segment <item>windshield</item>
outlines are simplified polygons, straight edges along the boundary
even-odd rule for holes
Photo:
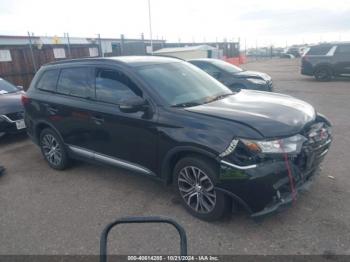
[[[138,71],[142,77],[150,86],[156,92],[165,100],[168,105],[173,106],[193,106],[209,102],[219,97],[232,94],[232,91],[222,84],[208,75],[203,71],[187,63],[181,62],[172,63],[144,66],[139,68]]]
[[[219,68],[227,72],[232,73],[237,73],[243,71],[242,69],[234,65],[224,61],[215,59],[215,60],[212,61],[213,64]]]
[[[5,80],[0,78],[0,95],[6,94],[9,93],[14,93],[19,91],[19,89]]]

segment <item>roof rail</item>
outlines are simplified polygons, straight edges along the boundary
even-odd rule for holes
[[[177,60],[185,61],[186,63],[187,60],[177,57],[169,55],[162,55],[154,54],[153,56],[161,57],[170,58],[179,59]]]
[[[74,62],[78,62],[91,61],[98,61],[105,60],[105,58],[97,57],[99,58],[83,58],[71,59],[67,59],[55,61],[50,62],[44,65],[51,65],[62,64]]]

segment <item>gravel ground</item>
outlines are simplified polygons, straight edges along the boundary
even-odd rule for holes
[[[5,137],[0,140],[0,163],[6,166],[7,172],[0,180],[0,254],[97,254],[99,250],[99,235],[105,225],[120,216],[135,215],[159,215],[171,217],[183,225],[188,234],[189,253],[194,254],[350,254],[350,182],[349,171],[350,165],[348,149],[350,145],[350,80],[344,79],[320,83],[309,77],[299,75],[299,60],[276,60],[252,62],[243,66],[247,69],[265,72],[273,77],[276,92],[286,93],[307,101],[314,105],[318,111],[328,116],[334,124],[334,132],[335,138],[331,149],[323,165],[321,176],[317,177],[309,191],[301,196],[292,208],[257,223],[248,218],[245,213],[241,212],[223,221],[212,223],[203,222],[189,215],[181,206],[171,189],[151,180],[131,174],[119,169],[80,163],[63,172],[54,171],[45,163],[38,149],[25,135],[16,137]],[[175,231],[167,226],[125,226],[113,231],[111,235],[110,252],[117,254],[176,254],[178,250],[178,238]]]

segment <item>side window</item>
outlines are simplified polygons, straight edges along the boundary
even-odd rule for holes
[[[56,86],[59,73],[59,72],[58,68],[57,70],[46,70],[40,78],[36,86],[36,88],[43,90],[50,91],[56,91]]]
[[[307,55],[325,55],[329,52],[332,47],[333,46],[327,46],[329,45],[325,46],[321,45],[319,46],[312,46],[306,54]]]
[[[61,70],[60,76],[57,87],[57,92],[63,94],[84,98],[93,97],[93,69],[88,67],[82,67],[80,68],[67,68]]]
[[[336,54],[342,55],[345,54],[349,54],[350,56],[350,45],[341,45],[337,47]]]
[[[132,97],[138,96],[142,96],[142,92],[126,75],[120,72],[115,70],[105,69],[96,69],[96,100],[103,102],[118,104],[123,100]]]
[[[199,63],[201,64],[197,64],[199,68],[200,68],[209,74],[213,76],[218,76],[220,74],[220,70],[216,67],[208,63]]]

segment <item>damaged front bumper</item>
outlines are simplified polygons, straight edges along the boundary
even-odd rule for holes
[[[252,213],[251,216],[253,218],[257,218],[262,217],[276,213],[281,211],[288,207],[290,207],[295,200],[296,200],[298,195],[303,192],[308,190],[312,182],[313,178],[314,177],[310,177],[307,181],[304,182],[299,184],[295,189],[295,193],[290,193],[278,194],[278,197],[276,198],[270,203],[262,210],[258,212]]]
[[[291,205],[291,204],[298,194],[308,189],[315,175],[319,173],[319,167],[328,151],[331,142],[331,138],[320,146],[317,150],[309,150],[304,147],[305,159],[302,165],[299,160],[292,159],[288,159],[288,163],[280,159],[254,165],[244,166],[239,166],[223,160],[220,161],[220,173],[219,182],[216,187],[217,191],[221,191],[230,196],[242,205],[250,214],[252,218],[256,218],[266,216],[273,213],[278,212]],[[293,193],[291,189],[290,179],[288,175],[288,165],[289,165],[295,191]]]

